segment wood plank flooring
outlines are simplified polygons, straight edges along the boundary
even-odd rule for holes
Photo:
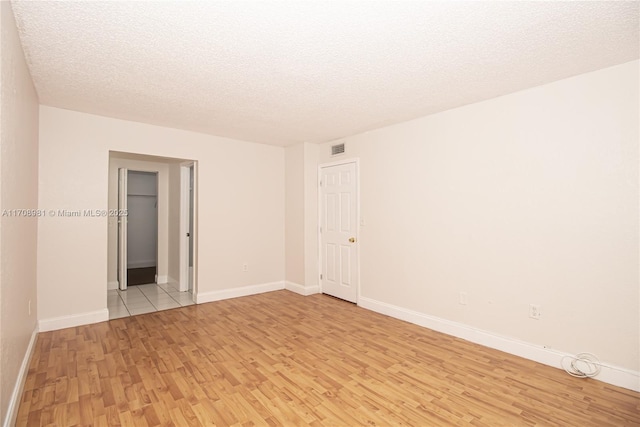
[[[362,309],[349,303],[322,295],[303,297],[285,290],[265,294],[163,311],[80,327],[39,334],[18,415],[17,426],[266,426],[289,425],[333,426],[439,426],[462,425],[485,426],[640,426],[640,394],[593,380],[575,379],[561,371]]]

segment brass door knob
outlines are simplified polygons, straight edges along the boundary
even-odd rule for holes
[[[349,237],[349,242],[353,243],[356,242],[356,238],[355,237],[351,237],[350,239]]]

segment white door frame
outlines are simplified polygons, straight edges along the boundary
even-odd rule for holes
[[[128,168],[118,168],[118,214],[117,218],[118,224],[118,249],[117,258],[118,280],[118,286],[120,290],[127,290],[128,283],[127,282],[127,215],[121,215],[121,210],[126,212],[127,208],[128,183],[127,185],[128,173]]]
[[[322,238],[320,230],[321,226],[322,210],[323,206],[322,201],[321,187],[322,169],[329,167],[342,165],[351,163],[355,164],[356,182],[356,244],[360,244],[360,159],[358,158],[351,158],[347,159],[324,163],[318,165],[317,180],[318,184],[317,189],[318,206],[317,219],[318,255],[319,285],[319,292],[322,293],[323,273]],[[361,297],[360,287],[360,250],[358,250],[356,262],[357,280],[356,287],[357,293],[356,305]]]
[[[193,210],[191,218],[193,231],[191,238],[193,261],[192,283],[193,287],[192,295],[194,302],[196,302],[197,290],[197,199],[197,162],[186,162],[180,164],[180,217],[179,234],[180,232],[179,247],[180,267],[179,290],[183,292],[187,291],[189,287],[189,220],[190,202],[189,198],[190,186],[190,169],[193,165],[193,200]]]

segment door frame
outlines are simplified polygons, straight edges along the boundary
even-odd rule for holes
[[[361,210],[360,203],[360,158],[347,158],[341,160],[318,164],[317,179],[317,199],[318,203],[317,218],[318,257],[318,288],[320,293],[323,293],[322,285],[323,281],[323,268],[322,245],[321,225],[322,211],[323,206],[321,193],[322,189],[321,183],[323,167],[325,168],[353,163],[355,165],[356,187],[356,244],[360,245],[360,229],[361,219],[360,214]],[[357,305],[361,298],[360,277],[360,253],[361,246],[358,246],[357,256],[355,268],[357,273],[356,288],[356,300],[355,304]]]
[[[128,289],[127,271],[128,267],[128,246],[127,242],[128,236],[128,220],[127,215],[121,214],[121,210],[125,212],[128,208],[127,198],[128,196],[128,167],[118,168],[118,188],[117,195],[118,199],[117,208],[118,213],[117,218],[117,271],[118,289],[124,291]]]
[[[197,161],[184,162],[180,164],[180,195],[179,254],[180,264],[179,275],[179,290],[182,292],[187,291],[189,287],[189,240],[187,236],[189,232],[189,220],[192,222],[193,234],[191,237],[191,242],[193,258],[192,287],[192,297],[194,302],[197,302],[197,220],[198,203],[197,190]],[[193,210],[189,219],[190,205],[189,195],[190,189],[190,168],[193,167]]]

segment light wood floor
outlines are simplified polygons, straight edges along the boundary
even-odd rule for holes
[[[464,425],[485,426],[623,426],[640,425],[640,394],[592,380],[575,379],[561,371],[368,311],[324,295],[304,297],[284,290],[270,293],[124,318],[87,326],[39,334],[18,416],[18,426],[229,426],[277,425],[378,426],[412,425],[417,426]]]

